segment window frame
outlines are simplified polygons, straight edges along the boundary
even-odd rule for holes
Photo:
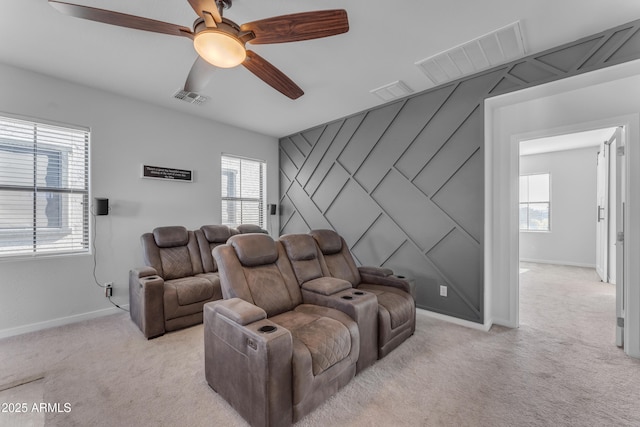
[[[221,194],[221,224],[233,227],[242,224],[249,224],[252,222],[244,222],[242,218],[242,210],[239,214],[239,218],[234,218],[239,222],[225,221],[229,214],[224,212],[225,206],[225,202],[237,202],[241,203],[246,202],[253,203],[258,202],[258,215],[259,221],[258,226],[264,229],[266,224],[267,196],[267,163],[265,160],[246,157],[233,154],[222,153],[220,158],[221,172],[221,184],[220,188]],[[243,185],[242,171],[238,174],[231,170],[224,167],[225,159],[236,160],[241,162],[251,162],[259,164],[260,168],[260,177],[257,188],[262,197],[225,196],[221,186],[225,183],[224,177],[227,176],[226,180],[228,188],[232,179],[235,187],[239,185],[241,189]],[[225,192],[229,194],[229,187]]]
[[[527,193],[527,201],[525,202],[520,201],[523,195],[519,194],[519,219],[520,217],[520,209],[525,205],[527,205],[527,228],[521,228],[520,219],[519,222],[519,232],[549,233],[552,231],[552,223],[551,200],[552,196],[551,192],[552,186],[552,177],[550,172],[537,172],[533,173],[523,174],[519,175],[519,189],[520,187],[522,178],[527,177],[545,175],[548,177],[548,200],[544,201],[533,201],[529,200],[529,196]],[[547,220],[548,224],[546,229],[533,229],[529,228],[530,224],[529,215],[530,210],[529,206],[533,204],[547,204]],[[527,184],[527,188],[529,188],[529,184]]]
[[[31,259],[74,255],[86,255],[91,253],[90,237],[91,231],[90,227],[91,215],[89,200],[90,188],[90,129],[86,127],[54,122],[0,112],[0,120],[9,124],[13,122],[16,129],[29,129],[33,136],[31,140],[22,138],[0,137],[0,152],[4,151],[31,156],[33,161],[32,180],[29,185],[18,182],[0,183],[0,191],[7,191],[25,194],[34,202],[31,216],[26,215],[21,220],[28,220],[31,225],[22,227],[0,227],[0,261],[23,259]],[[37,207],[39,196],[48,199],[53,198],[58,200],[56,223],[43,225],[39,216]],[[43,171],[38,166],[39,156],[47,156],[47,169],[51,156],[57,157],[57,173],[53,177],[58,184],[42,186],[38,184],[38,178]],[[72,222],[81,222],[80,229],[69,243],[58,248],[41,246],[46,242],[58,240],[73,234]],[[81,201],[80,216],[74,216],[69,200],[64,200],[64,195],[71,197],[80,195]],[[81,186],[74,186],[70,181],[78,177],[72,175],[76,159],[80,159]],[[55,130],[72,135],[58,143],[47,141]],[[17,239],[23,239],[26,244],[18,245],[21,249],[7,250]],[[81,155],[76,158],[71,157],[74,143],[78,143]],[[46,220],[51,221],[47,213],[48,205],[44,204]],[[37,137],[43,130],[48,137]],[[78,141],[73,139],[80,135]],[[68,182],[65,186],[65,176]]]

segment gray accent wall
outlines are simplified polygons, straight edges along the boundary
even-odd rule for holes
[[[483,323],[484,137],[483,102],[486,98],[640,58],[640,20],[631,23],[403,99],[280,139],[280,234],[307,232],[311,229],[325,228],[334,229],[344,237],[358,263],[392,268],[396,273],[412,277],[417,283],[417,307],[479,323]],[[447,298],[439,295],[440,284],[448,286]]]

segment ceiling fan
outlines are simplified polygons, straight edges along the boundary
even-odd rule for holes
[[[194,22],[193,29],[173,24],[132,15],[53,0],[48,0],[51,5],[64,14],[79,18],[130,28],[191,38],[198,56],[190,71],[185,84],[185,91],[197,91],[207,84],[215,67],[228,68],[242,65],[263,81],[291,99],[297,99],[305,93],[292,80],[270,63],[254,52],[246,48],[244,44],[265,44],[291,42],[326,37],[348,32],[349,25],[346,11],[341,9],[304,12],[268,18],[239,25],[223,16],[223,10],[231,7],[233,0],[187,0],[199,17]]]

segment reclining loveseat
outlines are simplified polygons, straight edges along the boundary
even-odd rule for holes
[[[130,314],[132,320],[149,340],[167,332],[202,323],[203,304],[222,298],[217,267],[210,252],[214,247],[225,243],[231,235],[240,234],[239,230],[222,225],[206,225],[193,232],[181,226],[156,227],[151,233],[146,233],[141,236],[143,256],[145,266],[130,270],[129,279]],[[258,227],[246,225],[241,228],[246,232],[266,232]]]
[[[224,300],[204,304],[205,377],[210,386],[228,402],[253,426],[287,426],[301,419],[350,381],[353,376],[390,351],[415,330],[415,305],[408,283],[392,275],[390,270],[369,267],[360,274],[357,267],[353,273],[350,263],[325,261],[322,246],[331,257],[338,242],[330,241],[328,251],[325,240],[335,236],[321,236],[308,234],[286,235],[275,241],[268,236],[255,234],[232,236],[226,243],[213,249],[213,256],[218,266]],[[350,281],[337,277],[338,271],[328,266],[341,266],[351,271]]]

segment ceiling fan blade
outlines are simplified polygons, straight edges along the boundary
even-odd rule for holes
[[[187,0],[195,12],[201,17],[206,20],[208,19],[207,16],[212,17],[215,22],[218,23],[222,22],[222,17],[219,11],[215,0]],[[211,25],[207,24],[208,28]]]
[[[70,16],[113,25],[148,31],[172,35],[191,37],[192,39],[193,35],[189,28],[169,23],[117,12],[57,1],[53,0],[49,0],[49,4],[61,12]]]
[[[281,43],[306,40],[331,36],[347,32],[349,29],[349,25],[346,11],[341,9],[329,10],[299,13],[274,17],[247,23],[241,25],[241,31],[252,31],[255,36],[249,43],[256,44]]]
[[[247,50],[247,57],[242,65],[263,81],[286,96],[292,99],[297,99],[305,93],[295,83],[279,70],[263,58],[251,50]]]
[[[214,73],[217,68],[198,56],[193,64],[185,83],[184,90],[188,92],[199,92],[206,87],[206,86],[210,81]]]

